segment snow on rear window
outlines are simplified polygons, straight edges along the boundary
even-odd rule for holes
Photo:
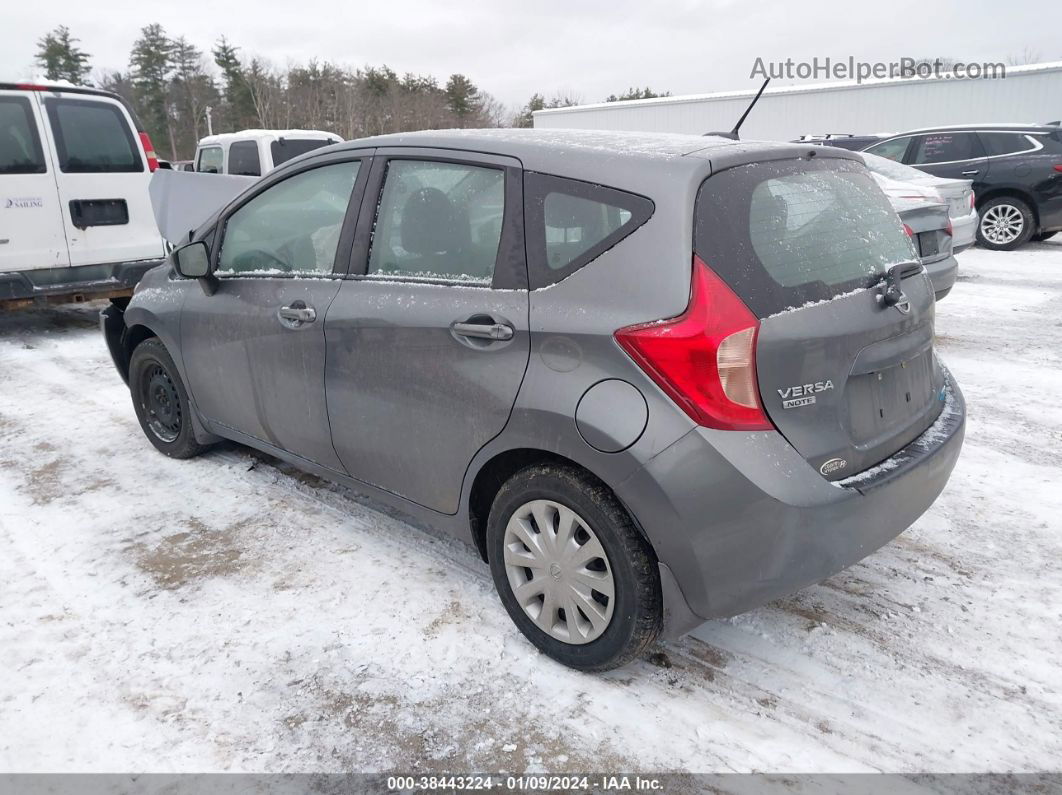
[[[766,317],[790,307],[823,301],[878,282],[892,264],[918,259],[911,242],[891,206],[862,164],[847,160],[825,159],[816,161],[792,160],[748,164],[723,171],[706,180],[698,196],[695,229],[695,249],[702,259],[719,274],[760,317]]]

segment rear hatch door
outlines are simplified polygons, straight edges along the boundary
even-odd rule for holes
[[[761,401],[771,421],[808,462],[829,480],[841,479],[879,463],[916,438],[934,421],[943,406],[943,374],[933,355],[934,292],[903,225],[861,162],[839,157],[824,156],[749,163],[719,171],[703,182],[696,205],[695,250],[732,288],[761,320],[756,347],[756,362]],[[890,271],[898,301],[883,298]]]

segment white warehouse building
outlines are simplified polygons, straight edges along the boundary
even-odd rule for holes
[[[1007,68],[1005,78],[981,79],[903,78],[858,82],[841,82],[779,87],[769,86],[741,128],[742,139],[791,140],[804,135],[893,133],[930,126],[993,122],[1042,123],[1062,119],[1062,61]],[[571,128],[703,134],[710,131],[730,131],[755,95],[753,90],[602,103],[538,111],[533,114],[535,128]]]

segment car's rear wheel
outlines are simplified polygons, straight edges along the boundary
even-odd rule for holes
[[[586,671],[599,671],[618,667],[641,655],[659,634],[662,618],[661,595],[657,561],[653,550],[610,490],[593,476],[569,466],[546,464],[528,467],[511,477],[500,489],[492,505],[487,528],[488,557],[494,582],[508,614],[527,638],[544,653],[567,666]]]
[[[980,245],[991,250],[1012,250],[1022,245],[1030,239],[1036,226],[1035,218],[1028,204],[1021,200],[1010,196],[1003,196],[990,199],[980,206],[980,218],[977,230],[977,240]]]
[[[1042,242],[1051,238],[1058,234],[1058,231],[1052,231],[1048,232],[1042,232],[1037,234],[1032,237],[1032,240],[1036,242]]]
[[[193,433],[188,396],[172,358],[162,343],[156,338],[150,338],[139,344],[134,350],[130,360],[129,383],[135,413],[148,440],[162,453],[175,458],[190,458],[202,452],[206,447],[196,441]]]

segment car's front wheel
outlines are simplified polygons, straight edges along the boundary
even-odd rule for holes
[[[182,459],[199,455],[206,447],[196,441],[193,433],[188,396],[172,358],[162,343],[155,337],[142,342],[134,349],[129,365],[129,385],[136,415],[147,438],[160,452],[172,457]]]
[[[1002,196],[990,199],[980,206],[980,218],[977,230],[977,241],[983,247],[996,251],[1012,250],[1026,243],[1032,237],[1036,224],[1035,218],[1029,205],[1022,200],[1009,196]]]
[[[618,667],[641,655],[658,636],[662,619],[661,593],[657,560],[652,549],[609,488],[590,475],[570,466],[546,464],[530,466],[514,475],[501,487],[493,503],[487,526],[488,555],[493,580],[508,614],[527,638],[544,653],[563,664],[583,671],[599,671]]]

